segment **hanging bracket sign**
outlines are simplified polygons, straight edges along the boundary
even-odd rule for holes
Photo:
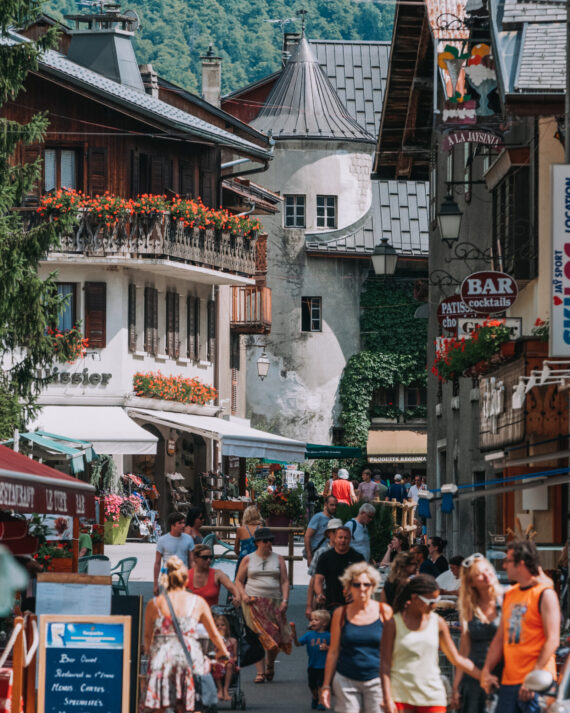
[[[458,318],[474,318],[478,317],[478,313],[469,309],[465,304],[460,295],[453,295],[444,299],[439,303],[437,311],[437,318],[440,325],[446,332],[456,333],[458,325]]]
[[[513,306],[518,294],[518,288],[515,280],[508,274],[496,271],[481,271],[467,276],[462,283],[460,292],[461,298],[469,310],[481,314],[489,315],[503,312]]]

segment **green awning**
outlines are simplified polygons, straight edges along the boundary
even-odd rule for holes
[[[305,457],[307,459],[345,459],[360,458],[362,454],[360,447],[349,447],[330,445],[319,445],[307,443]]]
[[[21,433],[20,436],[37,445],[49,453],[58,453],[66,456],[69,461],[71,472],[75,475],[85,470],[85,464],[91,462],[96,455],[90,443],[82,441],[77,441],[61,436],[40,431]]]

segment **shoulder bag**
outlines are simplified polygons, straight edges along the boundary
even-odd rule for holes
[[[196,710],[204,711],[210,707],[217,706],[218,700],[216,686],[211,674],[205,674],[201,675],[194,672],[192,660],[190,652],[184,640],[180,626],[168,594],[164,591],[164,595],[170,611],[173,624],[175,631],[188,663],[189,668],[192,673],[195,687],[196,705]]]

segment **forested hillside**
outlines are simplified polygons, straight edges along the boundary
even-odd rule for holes
[[[222,81],[224,94],[277,70],[280,65],[281,37],[281,24],[268,21],[291,18],[295,20],[284,25],[286,31],[300,30],[301,24],[295,11],[303,7],[307,8],[307,36],[321,39],[370,40],[391,40],[393,5],[371,1],[344,0],[267,0],[122,0],[122,9],[134,8],[141,19],[141,29],[137,32],[135,46],[139,63],[151,63],[162,76],[192,91],[198,91],[200,84],[200,57],[212,42],[216,53],[223,58]],[[81,7],[72,0],[46,0],[45,11],[60,18],[65,13],[76,12]]]

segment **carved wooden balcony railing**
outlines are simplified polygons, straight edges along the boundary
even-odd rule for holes
[[[250,275],[254,275],[259,262],[256,250],[256,237],[248,238],[226,232],[185,227],[178,221],[172,220],[167,213],[151,218],[136,215],[126,221],[121,221],[109,229],[84,215],[74,230],[61,238],[59,246],[54,247],[50,252],[80,255],[87,257],[109,257],[169,259],[210,268]]]
[[[230,327],[235,332],[243,334],[268,334],[271,329],[271,289],[265,286],[244,286],[232,287],[232,309]]]

